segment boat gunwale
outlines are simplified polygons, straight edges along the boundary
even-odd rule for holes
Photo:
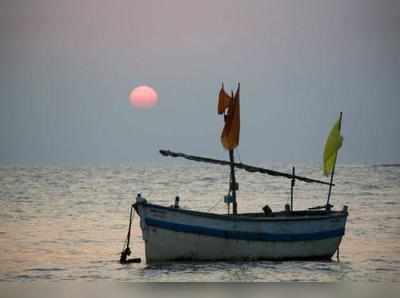
[[[235,216],[231,215],[224,214],[210,213],[205,212],[179,208],[163,206],[161,205],[145,202],[136,202],[134,205],[137,212],[139,216],[141,216],[137,209],[137,205],[142,205],[151,208],[156,208],[174,212],[216,219],[220,220],[237,221],[242,221],[261,222],[265,221],[272,222],[299,221],[322,220],[333,218],[340,218],[348,216],[348,210],[332,211],[328,211],[324,214],[312,214],[313,212],[317,213],[322,211],[301,210],[311,214],[309,215],[295,215],[291,214],[280,216],[248,216],[251,214],[255,214],[259,215],[262,213],[246,213],[241,215],[239,214]]]

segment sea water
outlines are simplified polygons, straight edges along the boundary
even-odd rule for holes
[[[228,191],[229,171],[226,167],[182,163],[177,165],[155,165],[139,166],[63,168],[52,167],[20,168],[10,167],[0,168],[0,280],[4,282],[71,280],[162,281],[381,281],[400,282],[400,166],[364,166],[338,165],[331,203],[340,210],[346,204],[349,208],[349,215],[344,238],[340,247],[340,261],[334,256],[330,262],[304,261],[272,262],[268,261],[246,262],[193,262],[150,265],[145,264],[144,248],[137,214],[133,220],[131,249],[133,256],[142,258],[142,263],[125,265],[119,264],[119,256],[127,235],[130,207],[139,191],[150,202],[168,206],[173,204],[175,196],[179,194],[181,208],[220,213],[228,212],[223,200]],[[237,179],[240,183],[238,197],[238,212],[261,212],[263,206],[267,204],[275,211],[282,210],[290,200],[290,180],[237,170]],[[304,209],[326,203],[327,186],[296,181],[294,195],[294,209]],[[296,174],[323,180],[319,167],[303,166],[296,169]],[[290,166],[280,166],[277,170],[288,170]]]

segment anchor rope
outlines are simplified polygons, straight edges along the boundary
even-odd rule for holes
[[[134,217],[134,212],[132,212],[133,205],[132,207],[131,205],[130,218],[130,223],[128,228],[128,232],[126,238],[125,238],[122,250],[124,250],[124,249],[129,247],[128,238],[130,239],[131,227]]]
[[[126,246],[125,248],[125,244],[120,256],[120,262],[121,264],[136,263],[140,263],[142,259],[138,258],[134,258],[128,259],[128,256],[131,255],[131,251],[132,252],[129,247],[131,234],[133,218],[134,218],[134,212],[133,212],[135,204],[133,204],[131,205],[130,214],[130,218],[128,231],[126,240],[125,242]]]
[[[131,232],[132,224],[134,216],[133,207],[134,206],[131,206],[130,217],[130,221],[128,230],[127,239],[126,241],[128,242],[127,245],[129,248],[129,244],[128,240],[130,240]]]

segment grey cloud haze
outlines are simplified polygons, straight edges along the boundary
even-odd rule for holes
[[[241,82],[242,131],[239,149],[241,158],[247,161],[320,162],[325,138],[341,110],[344,114],[343,127],[345,142],[338,162],[349,163],[379,163],[400,161],[400,113],[400,6],[398,1],[112,1],[40,1],[3,1],[0,5],[0,141],[0,164],[118,163],[159,160],[157,149],[165,148],[222,158],[227,157],[218,140],[223,120],[216,115],[216,98],[222,80],[230,88]],[[128,103],[128,94],[136,85],[149,84],[159,92],[159,106],[147,111],[134,109]]]

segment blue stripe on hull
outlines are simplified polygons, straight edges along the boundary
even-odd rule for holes
[[[148,226],[179,232],[196,234],[221,238],[230,239],[254,241],[301,241],[320,240],[338,237],[344,235],[344,228],[323,232],[296,234],[279,234],[261,233],[237,231],[232,231],[189,225],[169,222],[148,218],[144,219]]]

